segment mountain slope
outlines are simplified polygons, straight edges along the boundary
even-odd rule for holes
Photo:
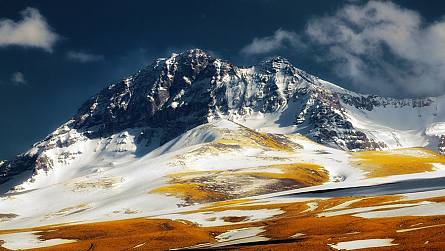
[[[237,67],[224,60],[214,58],[201,50],[193,49],[166,59],[159,59],[136,74],[106,88],[84,104],[76,115],[44,140],[36,144],[31,150],[14,160],[3,163],[0,168],[0,183],[5,183],[13,176],[27,172],[35,173],[39,170],[47,171],[59,163],[76,161],[77,156],[81,156],[81,150],[67,151],[60,150],[80,141],[94,141],[127,131],[134,142],[135,154],[142,155],[194,127],[222,118],[239,122],[255,129],[274,132],[298,132],[320,143],[345,150],[363,150],[418,146],[427,146],[438,150],[443,149],[442,130],[436,130],[433,123],[445,118],[444,112],[440,110],[445,98],[405,99],[396,99],[353,93],[310,75],[294,67],[284,58],[274,58],[251,67]],[[409,137],[411,141],[403,141]],[[10,187],[16,184],[12,182]]]

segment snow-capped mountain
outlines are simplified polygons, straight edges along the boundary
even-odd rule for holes
[[[339,149],[351,151],[423,146],[443,152],[445,148],[445,111],[440,108],[445,106],[445,97],[413,99],[399,99],[360,94],[349,91],[297,69],[284,58],[276,57],[249,67],[240,67],[214,57],[199,49],[193,49],[164,59],[159,59],[134,75],[107,87],[86,102],[73,117],[46,138],[36,144],[28,151],[11,160],[0,163],[0,183],[4,192],[12,188],[33,188],[90,173],[95,167],[90,163],[100,161],[119,162],[120,158],[130,155],[136,158],[150,154],[156,149],[186,132],[201,125],[224,119],[246,126],[257,131],[282,134],[299,133],[319,143]],[[56,167],[64,167],[64,174],[40,180],[39,174],[45,175]],[[26,181],[28,185],[15,187]]]
[[[53,250],[172,250],[176,248],[212,248],[249,246],[253,249],[262,244],[293,245],[290,249],[312,248],[317,251],[329,247],[343,249],[345,242],[372,238],[386,245],[405,247],[443,247],[442,232],[445,203],[445,156],[439,154],[445,152],[445,97],[410,99],[397,99],[354,93],[297,69],[283,58],[273,58],[251,67],[240,67],[214,57],[198,48],[157,60],[134,75],[107,87],[85,103],[74,116],[26,152],[9,161],[0,161],[0,249],[14,250],[43,247]]]

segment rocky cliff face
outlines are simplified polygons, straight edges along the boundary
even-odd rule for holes
[[[439,151],[441,154],[445,154],[445,135],[441,135],[439,138],[439,143],[438,147]]]
[[[72,118],[44,140],[35,144],[31,150],[12,160],[0,164],[0,184],[25,171],[35,172],[49,170],[56,163],[65,163],[81,154],[81,151],[70,151],[60,150],[82,141],[112,138],[117,134],[125,138],[124,131],[133,130],[135,144],[151,145],[152,148],[163,144],[190,129],[216,119],[247,116],[253,113],[269,114],[282,112],[286,110],[293,116],[293,124],[300,128],[299,132],[320,143],[347,150],[360,150],[379,149],[385,147],[384,143],[369,137],[368,134],[354,127],[346,114],[344,104],[358,109],[370,111],[376,107],[399,106],[430,105],[431,100],[423,99],[420,103],[353,93],[328,85],[323,81],[294,67],[285,59],[277,57],[250,67],[238,67],[226,61],[213,57],[198,48],[179,54],[174,54],[169,58],[157,60],[134,75],[107,87],[86,102]]]
[[[239,68],[225,61],[213,58],[204,52],[196,49],[165,59],[161,59],[132,76],[116,84],[110,86],[84,104],[73,118],[70,126],[76,129],[88,132],[91,137],[107,136],[125,129],[145,126],[167,128],[171,135],[165,136],[165,140],[170,140],[172,135],[181,133],[185,130],[207,122],[213,118],[231,113],[242,113],[247,109],[264,112],[273,112],[284,106],[287,100],[292,94],[288,89],[285,93],[281,93],[274,77],[283,70],[287,73],[287,85],[299,80],[294,68],[287,63],[281,70],[273,67],[271,62],[264,62],[258,70]]]
[[[376,142],[368,137],[367,135],[354,127],[345,114],[345,110],[342,106],[340,99],[340,95],[328,89],[324,89],[317,85],[316,87],[311,89],[309,93],[310,96],[309,100],[297,117],[296,123],[305,126],[303,133],[320,143],[347,150],[366,150],[379,149],[385,147],[384,142]]]
[[[370,140],[361,132],[354,129],[342,112],[342,107],[337,94],[323,87],[316,78],[294,67],[284,58],[274,58],[248,68],[237,67],[225,61],[211,57],[203,51],[195,49],[166,59],[160,59],[135,75],[107,88],[84,104],[72,121],[71,127],[87,132],[90,137],[104,137],[128,128],[141,127],[156,127],[164,130],[161,142],[165,142],[191,128],[217,118],[235,114],[242,116],[251,112],[271,113],[283,110],[291,99],[303,104],[302,110],[295,111],[295,124],[305,124],[309,136],[320,142],[351,150],[360,149],[372,149],[380,147],[377,143]]]

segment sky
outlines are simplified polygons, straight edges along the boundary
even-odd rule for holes
[[[203,0],[137,1],[42,1],[0,0],[0,159],[8,159],[27,149],[70,118],[85,101],[106,86],[136,72],[157,58],[163,57],[192,48],[201,48],[238,65],[251,65],[272,56],[283,56],[299,68],[326,80],[355,91],[387,96],[406,97],[428,96],[445,94],[445,1],[435,0],[353,1],[313,0],[307,1],[281,0],[241,0],[207,1]]]

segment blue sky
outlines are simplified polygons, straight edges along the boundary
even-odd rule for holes
[[[423,1],[406,0],[394,1],[342,1],[322,0],[300,1],[258,0],[194,1],[80,1],[38,1],[0,0],[0,134],[0,159],[7,158],[27,149],[31,144],[44,137],[71,116],[85,100],[107,85],[136,71],[156,58],[169,56],[173,52],[180,52],[189,48],[201,48],[240,65],[250,65],[271,56],[279,55],[287,58],[296,66],[313,74],[352,90],[383,95],[407,97],[445,94],[445,2],[437,0]]]

